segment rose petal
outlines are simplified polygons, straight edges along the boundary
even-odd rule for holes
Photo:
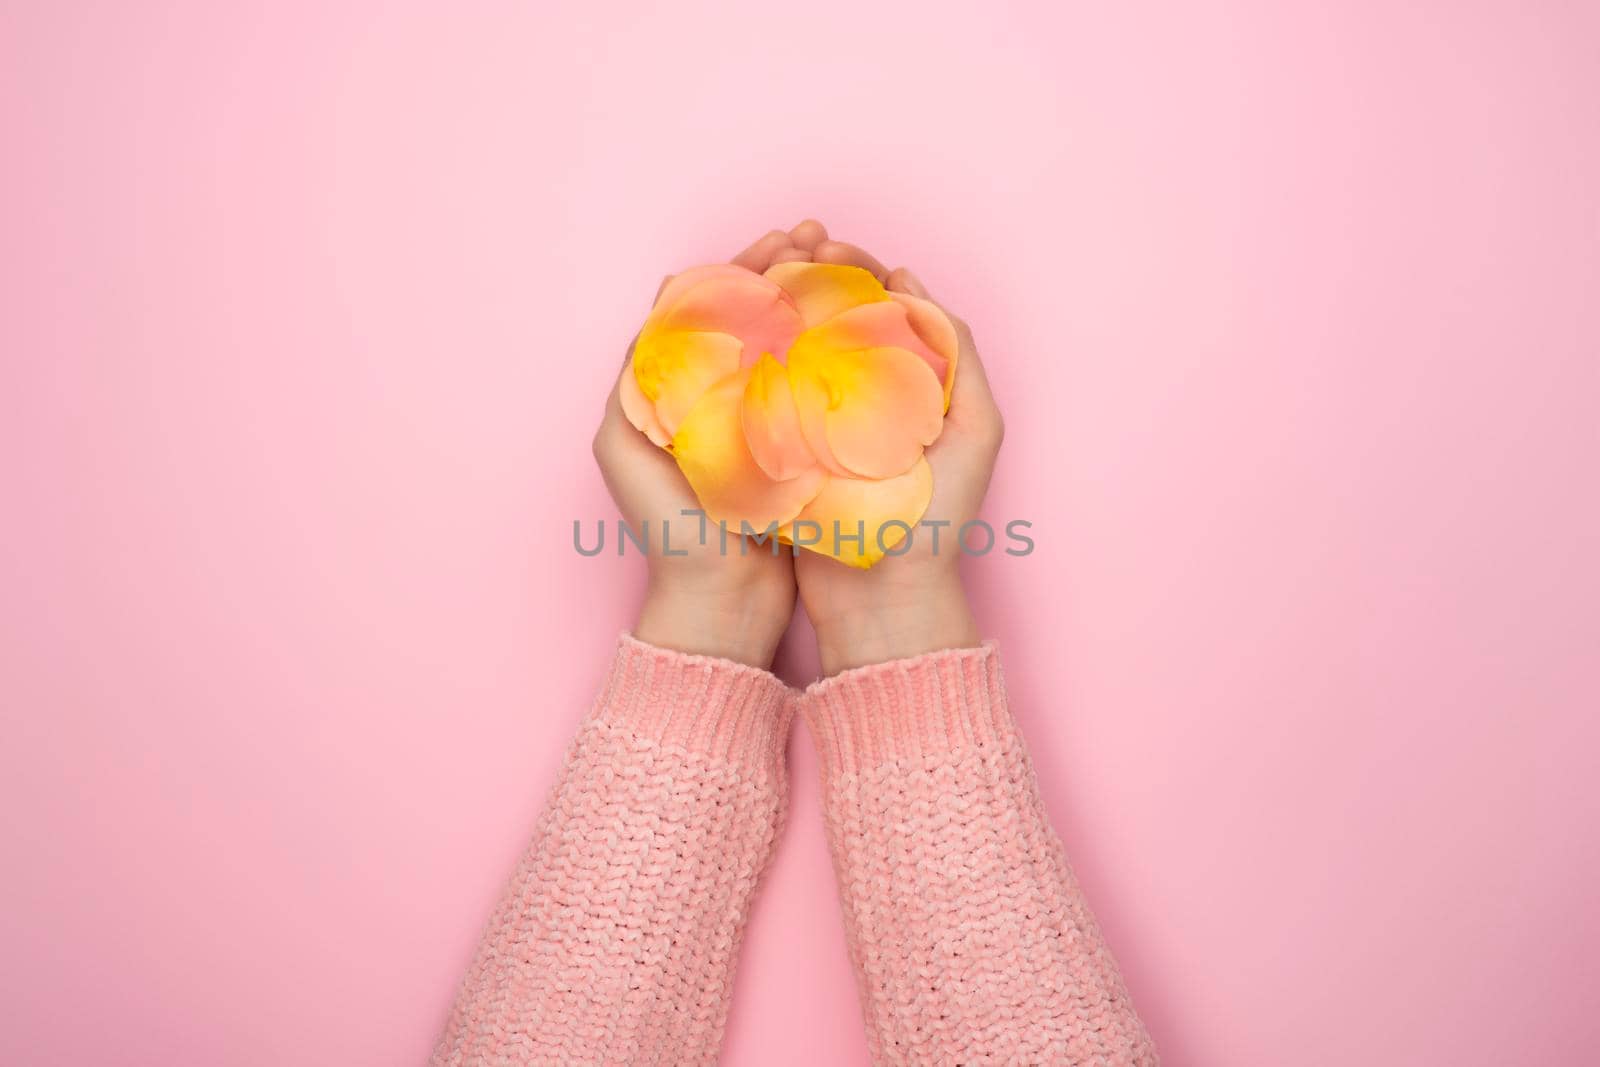
[[[714,521],[726,521],[734,531],[743,520],[759,531],[774,522],[786,524],[815,496],[826,475],[814,465],[796,477],[781,481],[770,478],[756,463],[741,428],[740,412],[752,369],[747,368],[716,383],[698,401],[683,420],[672,440],[671,451],[707,515]]]
[[[791,298],[806,329],[812,328],[849,309],[864,304],[887,301],[890,295],[870,272],[860,267],[809,262],[792,262],[773,265],[765,275],[780,286]]]
[[[755,461],[772,479],[783,480],[795,477],[818,464],[806,443],[800,427],[798,413],[785,367],[768,353],[752,369],[742,400],[741,415],[743,431]]]
[[[731,263],[724,263],[689,268],[668,279],[659,292],[653,310],[664,313],[682,300],[689,290],[706,281],[719,279],[724,280],[751,276],[753,272]]]
[[[794,350],[791,349],[788,375],[792,396],[795,401],[799,425],[806,444],[821,466],[830,473],[841,476],[852,476],[852,472],[838,461],[828,443],[827,431],[830,394],[826,379],[805,369],[808,365],[802,355],[801,373],[795,372]]]
[[[959,350],[959,340],[954,325],[942,309],[930,301],[910,294],[891,292],[889,297],[907,310],[909,324],[921,339],[933,358],[929,358],[929,364],[943,383],[945,398],[945,409],[948,410]]]
[[[936,440],[943,424],[943,391],[928,363],[910,351],[893,347],[843,351],[808,344],[815,331],[808,331],[789,353],[789,374],[804,437],[825,466],[864,478],[887,478],[904,473],[920,456],[924,446]]]
[[[636,342],[634,360],[635,378],[644,396],[653,402],[659,422],[669,435],[676,432],[677,426],[711,385],[738,371],[741,345],[737,337],[724,333],[662,332],[647,329]]]
[[[818,493],[801,511],[794,522],[814,521],[822,528],[821,542],[805,547],[833,557],[849,565],[865,569],[882,559],[886,549],[895,549],[906,536],[906,530],[886,523],[901,523],[913,529],[926,510],[933,494],[932,473],[926,459],[919,458],[910,470],[894,478],[877,480],[830,477]],[[861,545],[852,540],[858,532],[862,535]],[[835,521],[840,537],[835,538]]]
[[[743,345],[742,364],[751,366],[766,352],[782,354],[804,326],[789,296],[775,282],[742,268],[726,264],[688,270],[668,282],[647,325],[662,332],[682,331],[727,333],[738,338]]]
[[[662,425],[656,414],[655,406],[644,394],[639,385],[631,360],[619,383],[619,398],[621,409],[632,425],[647,436],[655,445],[664,447],[670,440],[670,435]]]
[[[912,352],[927,362],[939,380],[943,382],[949,361],[929,347],[910,321],[911,307],[898,301],[899,294],[891,293],[888,301],[865,304],[846,310],[803,334],[807,345],[846,350],[891,347],[901,348]],[[937,307],[923,301],[933,312],[943,318]]]

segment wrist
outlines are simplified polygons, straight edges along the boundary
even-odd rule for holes
[[[793,592],[774,589],[742,588],[710,591],[685,589],[651,581],[632,634],[639,640],[657,647],[690,654],[713,656],[763,669],[769,667],[792,614]]]
[[[949,574],[911,588],[877,590],[853,604],[833,603],[819,610],[807,603],[817,637],[818,652],[824,676],[831,676],[853,668],[913,657],[945,649],[978,647],[982,644],[977,625],[958,575],[952,570]]]

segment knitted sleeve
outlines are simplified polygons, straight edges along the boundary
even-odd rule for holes
[[[1046,817],[1028,754],[1007,707],[996,649],[992,647],[946,651],[850,671],[810,687],[801,705],[821,758],[824,812],[873,1059],[880,1064],[1156,1064],[1156,1053]]]
[[[736,956],[754,889],[776,841],[785,795],[783,753],[792,706],[788,690],[769,673],[723,660],[668,652],[624,636],[601,694],[579,729],[526,853],[489,922],[432,1058],[432,1065],[569,1064],[712,1064],[717,1059]]]

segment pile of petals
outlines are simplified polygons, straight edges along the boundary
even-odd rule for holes
[[[710,520],[726,523],[729,531],[777,529],[779,538],[865,569],[893,551],[922,517],[932,494],[932,476],[923,452],[941,433],[956,369],[957,339],[953,324],[934,303],[885,289],[869,271],[850,266],[791,261],[758,274],[733,264],[696,267],[675,276],[664,286],[639,336],[621,387],[622,409],[634,426],[672,454]]]

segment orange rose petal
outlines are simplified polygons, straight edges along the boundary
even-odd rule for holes
[[[926,346],[929,354],[924,356],[943,384],[947,411],[954,379],[959,350],[959,339],[954,325],[942,309],[932,302],[910,294],[891,292],[889,297],[907,310],[909,324]]]
[[[815,496],[826,475],[814,465],[796,477],[781,481],[770,478],[756,463],[741,428],[740,410],[752,370],[747,368],[716,383],[699,400],[678,427],[671,444],[672,453],[707,515],[714,521],[726,521],[735,532],[742,521],[761,531],[771,523],[788,523]]]
[[[927,362],[903,348],[878,348],[858,353],[862,366],[854,385],[846,385],[841,402],[827,413],[827,437],[833,455],[842,466],[865,478],[885,478],[905,472],[921,455],[923,447],[937,439],[943,424],[943,391]]]
[[[798,412],[785,367],[768,353],[752,369],[742,398],[741,417],[743,430],[755,461],[772,479],[783,480],[796,477],[817,464],[800,428]]]
[[[924,446],[937,439],[943,423],[943,393],[940,383],[924,360],[908,350],[892,347],[845,351],[814,348],[803,340],[790,351],[789,369],[802,428],[808,443],[820,436],[825,442],[828,465],[862,478],[887,478],[903,473],[918,459]]]
[[[834,455],[827,438],[827,419],[830,403],[830,393],[826,380],[820,375],[811,371],[803,357],[798,368],[791,348],[788,375],[792,396],[795,402],[799,426],[808,448],[826,470],[839,476],[851,476],[852,472],[843,466]]]
[[[870,272],[860,267],[809,262],[791,262],[773,265],[766,273],[766,277],[782,287],[792,299],[805,328],[810,329],[851,308],[865,304],[888,301],[890,295]]]
[[[737,337],[722,333],[645,331],[636,344],[634,357],[635,377],[643,395],[654,402],[656,416],[669,436],[700,398],[714,383],[738,371],[741,343]]]
[[[687,271],[670,282],[650,319],[654,328],[663,331],[719,332],[735,336],[743,343],[743,365],[753,365],[765,352],[784,353],[803,327],[798,312],[787,294],[775,282],[742,268],[728,266]],[[676,283],[692,274],[688,283],[679,288]]]
[[[619,383],[619,398],[621,409],[632,425],[658,446],[665,446],[670,440],[670,435],[657,417],[654,404],[641,391],[631,360]]]
[[[910,321],[910,308],[896,299],[900,294],[891,293],[888,301],[862,305],[846,310],[807,332],[804,336],[806,344],[842,350],[891,347],[907,349],[926,361],[942,382],[947,368],[947,360],[930,348]],[[930,304],[930,308],[942,317],[937,308]]]
[[[885,557],[885,549],[894,550],[924,515],[933,492],[931,470],[925,458],[919,458],[909,471],[891,479],[871,480],[831,477],[794,520],[815,522],[822,530],[821,541],[806,548],[833,557],[848,565],[866,569]],[[859,545],[853,538],[858,532],[862,535]],[[835,538],[835,521],[840,537]]]
[[[701,283],[712,280],[726,280],[752,277],[753,272],[733,264],[714,264],[690,268],[672,277],[665,283],[657,297],[653,311],[663,313],[681,301],[690,290]]]

